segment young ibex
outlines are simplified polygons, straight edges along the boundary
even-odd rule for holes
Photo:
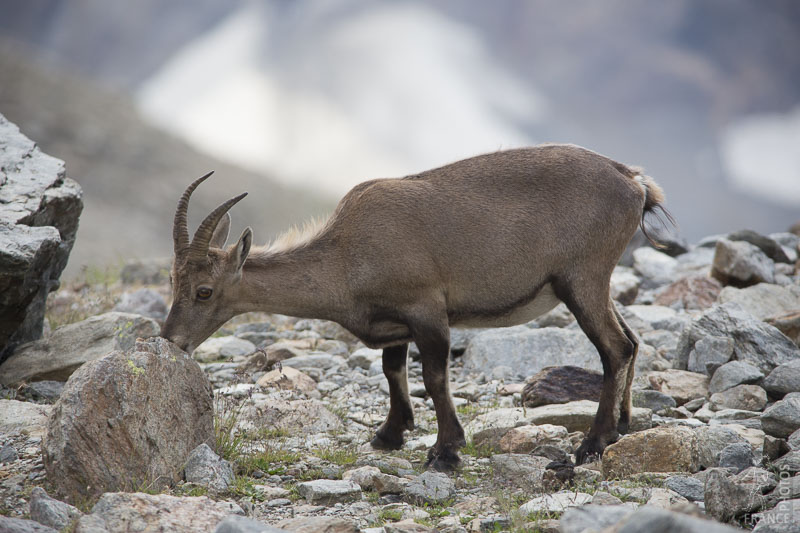
[[[203,221],[190,242],[187,224],[189,196],[208,174],[190,185],[179,200],[174,222],[173,305],[160,334],[190,352],[231,317],[244,312],[261,311],[336,321],[369,346],[382,348],[383,370],[390,386],[389,414],[372,441],[374,447],[396,449],[403,445],[403,432],[415,426],[408,390],[406,365],[408,342],[415,341],[421,353],[424,384],[433,401],[438,421],[438,438],[427,459],[435,468],[448,468],[459,462],[457,451],[466,441],[450,396],[448,381],[449,331],[450,326],[508,326],[528,322],[564,301],[600,354],[604,371],[603,389],[593,426],[576,453],[578,463],[598,454],[627,430],[631,414],[631,385],[639,340],[620,316],[610,296],[610,274],[644,216],[664,201],[660,186],[638,170],[574,145],[544,145],[478,156],[405,178],[372,180],[356,186],[341,201],[329,220],[298,240],[285,237],[269,247],[251,247],[252,229],[246,228],[236,244],[224,248],[230,225],[229,209],[246,195],[237,196],[218,207]]]

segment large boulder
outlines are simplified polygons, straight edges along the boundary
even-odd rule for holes
[[[744,287],[763,282],[774,283],[774,275],[775,267],[774,262],[756,246],[744,241],[732,241],[724,238],[717,240],[711,274],[723,284]]]
[[[82,194],[80,186],[65,175],[64,162],[42,153],[34,142],[22,135],[17,127],[0,114],[0,361],[6,358],[16,345],[41,338],[47,294],[58,287],[61,273],[65,267],[74,242],[82,206]]]
[[[602,462],[603,473],[607,479],[622,478],[641,472],[694,472],[698,471],[697,456],[697,437],[692,429],[679,426],[662,426],[623,436],[619,441],[610,445],[605,449]]]
[[[215,501],[205,496],[195,497],[179,497],[163,494],[125,493],[105,493],[94,506],[91,513],[82,517],[75,528],[76,533],[110,533],[136,531],[168,531],[172,533],[191,533],[199,531],[213,531],[217,524],[231,514],[244,515],[243,511],[237,504],[223,501]]]
[[[690,354],[699,340],[710,336],[731,338],[734,342],[732,359],[746,362],[756,367],[766,375],[779,365],[800,358],[800,348],[776,328],[763,322],[741,308],[738,304],[732,302],[715,306],[704,313],[682,332],[676,351],[675,364],[676,368],[687,369]]]
[[[45,468],[58,493],[68,499],[77,499],[113,490],[131,490],[141,487],[158,488],[178,481],[188,456],[201,443],[214,443],[213,398],[210,384],[198,364],[176,346],[161,338],[137,341],[133,351],[114,351],[106,356],[86,364],[72,375],[53,410],[42,446]]]
[[[110,312],[59,328],[46,338],[20,346],[11,357],[0,366],[0,384],[12,385],[26,381],[36,381],[45,380],[66,381],[73,372],[86,362],[100,358],[115,350],[127,351],[132,349],[137,338],[147,338],[158,334],[160,328],[154,320],[137,315],[117,312]]]
[[[507,329],[492,329],[481,332],[471,339],[463,356],[465,369],[483,371],[489,374],[492,368],[499,366],[509,366],[519,378],[526,378],[535,374],[546,367],[571,365],[598,371],[602,371],[601,361],[597,350],[582,331],[548,327],[535,329],[523,326]]]
[[[760,320],[764,320],[768,318],[788,315],[794,313],[800,312],[800,286],[796,285],[783,286],[766,283],[761,283],[749,287],[740,289],[730,286],[725,288],[720,292],[718,300],[722,304],[732,302],[738,304],[745,310]]]

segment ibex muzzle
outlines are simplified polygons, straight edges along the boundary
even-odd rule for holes
[[[609,295],[610,275],[645,214],[664,202],[661,189],[640,171],[573,145],[545,145],[484,155],[404,178],[374,180],[357,185],[341,201],[329,220],[300,236],[286,236],[267,247],[251,247],[252,233],[249,227],[234,245],[224,247],[231,220],[226,212],[244,196],[233,198],[209,214],[190,241],[185,217],[191,193],[208,175],[191,184],[178,203],[174,227],[175,259],[172,271],[174,302],[161,334],[190,351],[232,316],[253,310],[337,321],[369,346],[383,348],[383,367],[390,389],[390,412],[372,442],[374,447],[397,449],[403,444],[403,432],[415,426],[408,392],[406,363],[408,342],[415,341],[421,352],[424,384],[433,400],[438,421],[438,439],[429,453],[429,463],[438,468],[449,468],[459,461],[457,451],[466,442],[450,396],[448,381],[449,331],[450,326],[504,326],[525,323],[564,301],[598,351],[604,367],[604,385],[595,422],[576,454],[579,463],[598,454],[628,428],[631,414],[631,388],[638,340],[617,311]]]

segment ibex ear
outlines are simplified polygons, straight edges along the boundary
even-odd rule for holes
[[[235,255],[235,259],[237,267],[237,271],[240,271],[250,251],[252,240],[252,229],[248,226],[243,232],[236,246]]]
[[[215,248],[223,248],[227,240],[229,234],[231,223],[231,217],[229,213],[225,213],[224,217],[218,223],[214,231],[210,241],[209,246]]]

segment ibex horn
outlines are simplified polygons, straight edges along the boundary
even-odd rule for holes
[[[175,214],[173,230],[174,250],[176,256],[181,254],[190,246],[188,227],[188,221],[187,216],[190,197],[194,190],[205,180],[215,172],[211,171],[196,180],[188,186],[179,200]]]
[[[209,244],[217,225],[226,212],[232,208],[235,204],[245,197],[249,193],[242,193],[219,206],[206,217],[196,231],[188,250],[189,259],[200,260],[206,258],[209,248]]]

